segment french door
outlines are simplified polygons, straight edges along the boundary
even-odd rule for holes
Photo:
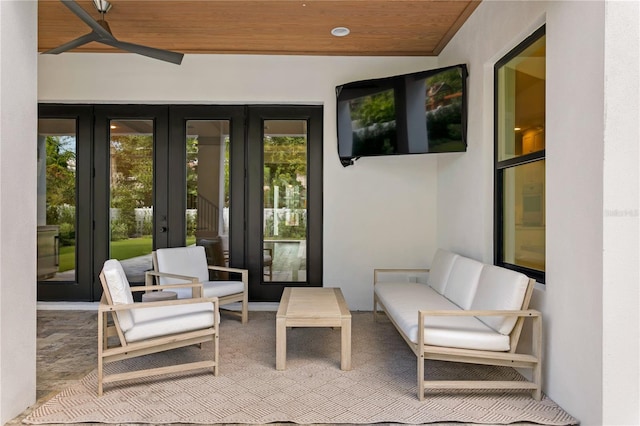
[[[311,106],[265,106],[250,108],[248,115],[247,166],[247,230],[246,234],[247,266],[250,271],[250,295],[253,300],[278,301],[285,286],[322,286],[322,157],[322,108]]]
[[[285,107],[157,105],[62,105],[42,104],[39,111],[38,166],[38,300],[100,300],[101,290],[98,275],[106,258],[119,258],[131,285],[143,284],[145,271],[151,269],[151,252],[157,248],[196,244],[205,245],[212,241],[223,244],[226,265],[250,269],[250,300],[278,300],[285,285],[321,285],[322,211],[322,107]]]
[[[93,165],[93,119],[91,109],[81,106],[71,106],[39,105],[39,112],[37,150],[37,266],[38,300],[93,300],[93,249],[92,245],[93,219],[91,209]]]

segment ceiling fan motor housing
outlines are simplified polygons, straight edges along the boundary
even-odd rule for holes
[[[107,13],[111,8],[113,6],[106,0],[93,0],[95,6],[98,11],[103,14]]]

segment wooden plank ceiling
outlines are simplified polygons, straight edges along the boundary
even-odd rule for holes
[[[185,53],[326,55],[413,56],[435,56],[440,52],[477,6],[479,1],[457,0],[258,0],[251,1],[182,0],[111,0],[112,9],[104,16],[117,40]],[[40,52],[59,46],[91,31],[84,23],[58,0],[38,0],[38,48]],[[76,52],[118,52],[118,50],[99,43],[93,42],[72,50]],[[99,19],[100,15],[91,0],[77,0],[79,4],[94,18]],[[345,37],[335,37],[330,34],[331,29],[338,26],[348,27],[352,33]]]

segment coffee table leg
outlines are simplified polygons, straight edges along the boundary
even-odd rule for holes
[[[341,370],[351,370],[351,319],[343,319],[341,322]]]
[[[276,321],[276,370],[284,370],[286,363],[286,325],[285,318],[277,318]]]

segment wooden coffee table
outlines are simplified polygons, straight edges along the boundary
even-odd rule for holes
[[[286,327],[330,327],[341,328],[341,370],[351,370],[351,315],[340,288],[320,288],[286,287],[283,293],[276,316],[276,370],[284,370],[286,363]]]

